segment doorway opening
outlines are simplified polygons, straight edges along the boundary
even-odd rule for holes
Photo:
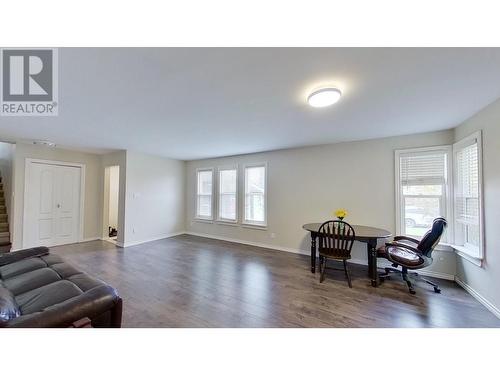
[[[119,229],[118,224],[119,196],[119,178],[120,170],[118,164],[113,166],[109,166],[105,168],[104,201],[103,233],[103,239],[116,243]]]

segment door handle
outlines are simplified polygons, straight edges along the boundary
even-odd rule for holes
[[[57,208],[61,208],[61,205],[59,204],[56,205]]]

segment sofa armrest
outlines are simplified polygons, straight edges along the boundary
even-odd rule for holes
[[[46,255],[49,254],[49,249],[46,247],[36,247],[34,248],[26,249],[12,252],[3,254],[0,255],[0,266],[6,265],[15,262],[28,258]]]
[[[23,315],[10,321],[7,326],[12,327],[39,328],[47,327],[50,328],[61,328],[70,326],[74,322],[82,318],[87,317],[91,319],[107,311],[111,311],[111,316],[119,316],[120,319],[112,319],[110,325],[115,328],[119,328],[121,324],[121,313],[122,303],[121,299],[113,288],[107,285],[103,285],[92,289],[80,295],[36,313]]]

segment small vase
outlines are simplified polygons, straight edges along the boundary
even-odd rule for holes
[[[344,222],[343,224],[344,217],[338,217],[338,218],[341,222],[342,223],[338,223],[338,226],[340,230],[343,230],[345,225],[344,226]]]

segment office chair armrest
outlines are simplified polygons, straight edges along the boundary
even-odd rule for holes
[[[417,244],[419,244],[420,241],[416,239],[410,237],[404,236],[395,236],[393,241],[397,241],[395,242],[402,241],[408,241]]]
[[[418,255],[419,255],[420,257],[421,253],[417,248],[410,245],[395,241],[387,243],[386,242],[386,247],[398,247],[406,249],[414,252]]]

